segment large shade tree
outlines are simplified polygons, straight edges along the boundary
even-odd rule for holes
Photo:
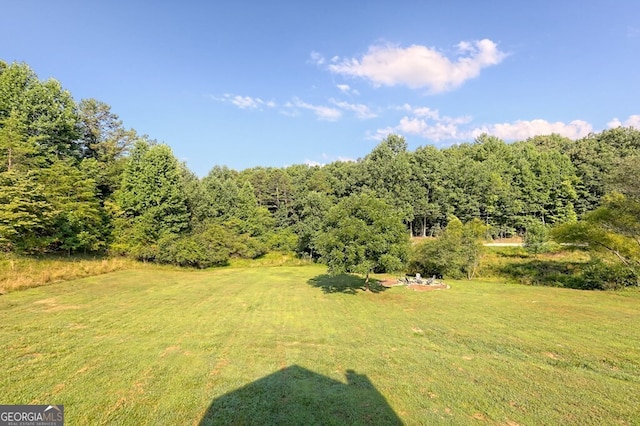
[[[369,277],[372,272],[390,272],[402,269],[407,261],[409,249],[409,237],[403,222],[403,213],[370,194],[365,193],[352,195],[342,200],[329,210],[315,244],[322,260],[326,263],[331,274],[354,273],[365,275],[365,288],[370,291]]]

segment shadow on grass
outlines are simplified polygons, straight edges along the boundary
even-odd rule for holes
[[[240,388],[214,399],[199,423],[200,426],[225,424],[252,425],[367,425],[371,424],[402,425],[402,422],[384,398],[365,375],[358,374],[351,370],[346,371],[346,384],[298,366],[292,365]]]
[[[308,280],[308,284],[314,287],[321,288],[324,293],[336,293],[355,294],[359,291],[366,291],[365,279],[354,275],[344,274],[335,275],[323,274]],[[377,293],[387,290],[387,288],[381,285],[379,280],[370,278],[369,283],[370,292]]]
[[[547,286],[573,288],[581,288],[581,281],[578,275],[585,264],[581,262],[553,261],[540,260],[536,259],[520,263],[511,263],[497,268],[497,271],[503,276],[523,284]]]

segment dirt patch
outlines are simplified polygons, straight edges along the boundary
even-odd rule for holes
[[[67,305],[59,304],[55,298],[47,298],[49,299],[44,299],[33,302],[33,304],[38,305],[42,305],[47,308],[42,310],[44,312],[57,312],[67,310],[75,310],[83,308],[77,305]]]
[[[398,280],[394,279],[386,279],[382,281],[381,280],[379,284],[384,287],[390,288],[391,287],[402,285],[398,283]]]
[[[513,237],[509,238],[498,238],[491,241],[489,242],[498,243],[523,243],[523,241],[522,237]]]
[[[44,310],[43,312],[58,312],[68,310],[77,310],[81,309],[81,306],[73,305],[56,305],[58,306],[53,306],[49,308]]]
[[[422,284],[412,283],[407,285],[406,283],[400,280],[394,279],[386,279],[378,283],[382,286],[387,288],[399,286],[405,286],[409,289],[416,291],[430,291],[437,290],[448,289],[451,287],[443,283],[438,282],[431,284]]]
[[[161,359],[162,358],[169,354],[179,350],[181,348],[178,346],[168,346],[160,355]]]

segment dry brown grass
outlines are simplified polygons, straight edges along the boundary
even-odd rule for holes
[[[139,263],[126,258],[114,257],[91,258],[87,257],[60,257],[56,256],[36,257],[26,257],[10,255],[0,258],[0,294],[27,288],[42,286],[61,281],[97,275],[124,269],[139,267]]]

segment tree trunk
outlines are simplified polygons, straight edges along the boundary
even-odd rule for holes
[[[370,292],[369,279],[369,272],[366,273],[365,282],[365,290],[368,292]]]
[[[425,216],[423,217],[422,226],[422,237],[426,237],[427,227],[427,217]]]

